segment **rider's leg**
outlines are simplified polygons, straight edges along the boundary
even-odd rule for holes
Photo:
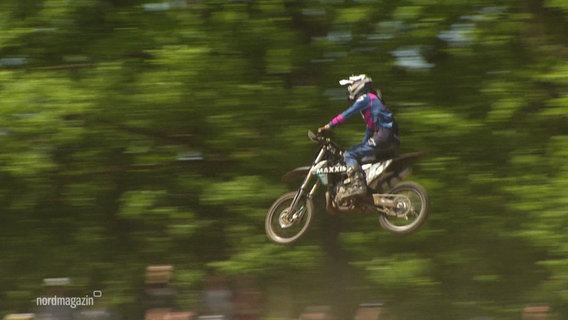
[[[360,159],[366,156],[371,156],[375,154],[375,148],[367,143],[362,143],[351,148],[344,153],[344,158],[347,168],[347,173],[350,183],[347,187],[347,191],[344,197],[363,196],[367,193],[366,186],[365,175],[359,163]]]
[[[365,179],[365,175],[363,171],[359,165],[348,167],[347,174],[350,181],[349,185],[347,187],[346,193],[344,197],[357,197],[364,196],[367,192]]]
[[[393,155],[397,153],[400,142],[397,131],[389,128],[384,128],[374,135],[369,141],[370,144],[374,145],[375,149],[375,156],[381,156],[387,154],[391,154]]]

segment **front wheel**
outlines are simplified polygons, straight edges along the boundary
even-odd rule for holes
[[[417,183],[413,182],[402,182],[394,187],[389,193],[393,195],[400,195],[400,197],[394,197],[395,201],[395,208],[392,214],[382,213],[379,217],[379,221],[382,228],[394,234],[401,235],[409,234],[415,231],[423,225],[427,219],[430,213],[430,201],[426,189]]]
[[[313,202],[304,195],[299,200],[294,209],[290,212],[290,207],[297,192],[290,192],[283,195],[275,201],[269,210],[265,222],[265,230],[269,239],[280,244],[291,244],[300,238],[307,230],[312,220],[314,209]]]

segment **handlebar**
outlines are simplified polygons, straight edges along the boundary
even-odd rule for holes
[[[328,137],[326,136],[324,132],[319,132],[315,133],[310,130],[308,130],[308,137],[311,141],[316,142],[325,142]]]
[[[327,132],[325,131],[315,133],[310,130],[308,130],[308,137],[311,141],[319,143],[328,143],[338,148],[342,148],[328,136],[330,135],[325,133]]]

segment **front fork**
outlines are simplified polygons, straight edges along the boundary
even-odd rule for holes
[[[292,217],[289,217],[293,220],[300,218],[303,212],[295,212],[294,210],[298,204],[300,200],[306,193],[311,182],[313,178],[317,179],[307,194],[307,199],[312,199],[317,191],[322,182],[318,179],[313,174],[311,169],[306,176],[303,182],[295,196],[292,202],[288,211],[289,213],[293,213]],[[325,149],[326,148],[322,147],[311,168],[313,169],[315,165],[320,162],[323,158],[325,154]]]

